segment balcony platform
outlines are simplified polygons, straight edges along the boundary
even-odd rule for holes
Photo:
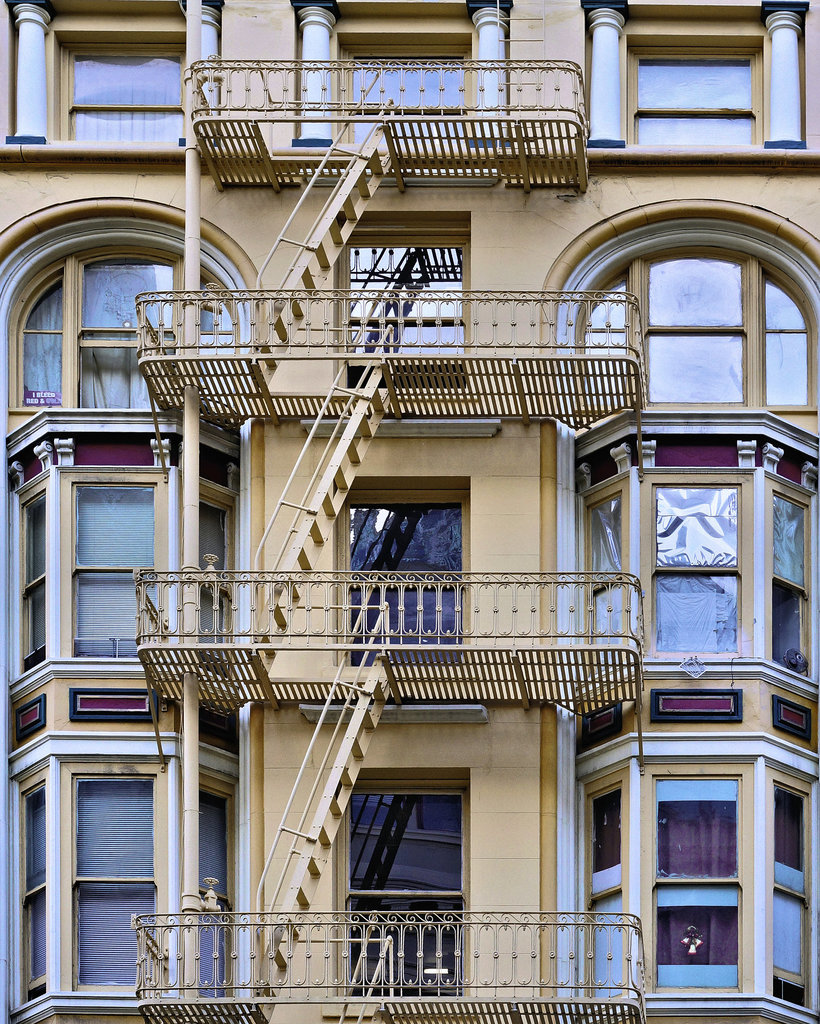
[[[297,915],[212,913],[137,917],[137,996],[144,1018],[153,1024],[195,1024],[206,1020],[226,1024],[258,1024],[268,1019],[274,1006],[322,1005],[330,1015],[363,1011],[388,1024],[641,1024],[645,1021],[643,944],[639,919],[627,914],[444,911],[440,912],[306,913]]]
[[[279,652],[323,650],[336,652],[354,664],[380,653],[394,701],[538,705],[552,703],[580,715],[623,701],[640,701],[642,681],[642,617],[640,581],[624,573],[527,574],[340,572],[243,573],[221,572],[160,573],[143,569],[137,573],[138,651],[149,685],[166,698],[181,699],[184,672],[198,675],[202,703],[225,712],[253,699],[273,703],[325,700],[332,681],[312,678],[271,680],[268,665]],[[197,609],[191,632],[183,629],[177,609],[194,604]],[[211,620],[206,634],[201,611],[204,607]],[[216,629],[210,610],[220,608]]]
[[[375,125],[381,128],[392,175],[400,188],[417,183],[502,183],[523,188],[552,187],[582,191],[587,187],[586,124],[580,67],[567,61],[348,60],[320,62],[290,61],[227,61],[213,58],[193,64],[190,70],[194,91],[193,125],[204,159],[217,187],[271,185],[276,191],[308,181],[318,171],[323,178],[335,179],[347,161],[319,150],[293,143],[281,126],[296,125],[310,138],[331,137],[345,124],[353,125],[347,145],[352,146]]]
[[[643,342],[637,299],[619,292],[406,292],[387,290],[363,290],[145,293],[138,301],[139,365],[156,406],[165,410],[182,408],[186,386],[197,387],[203,418],[233,429],[253,415],[279,420],[316,417],[327,395],[289,392],[278,387],[276,370],[294,361],[321,360],[358,366],[379,365],[391,413],[398,418],[424,417],[457,418],[499,416],[524,420],[553,417],[578,430],[626,408],[639,413],[647,402]],[[331,398],[328,413],[334,416],[345,402]],[[194,338],[186,341],[186,323]]]

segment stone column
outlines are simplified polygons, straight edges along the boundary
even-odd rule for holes
[[[293,4],[297,11],[302,40],[301,61],[328,63],[330,59],[332,30],[336,23],[338,11],[327,6]],[[327,72],[319,69],[306,71],[303,77],[302,95],[306,104],[314,108],[320,107],[330,99],[331,79]],[[326,121],[304,121],[301,127],[301,137],[293,142],[295,146],[310,147],[328,146],[332,140],[332,126]]]
[[[213,56],[219,56],[220,52],[219,34],[221,23],[221,11],[223,0],[203,0],[202,12],[201,45],[201,58],[206,59]]]
[[[611,147],[620,148],[626,146],[622,137],[621,118],[621,82],[620,39],[626,18],[627,10],[625,3],[601,3],[594,0],[580,0],[587,13],[587,22],[592,38],[592,53],[589,90],[590,100],[590,133],[589,146],[598,148]]]
[[[506,25],[512,4],[509,0],[504,0],[499,4],[483,2],[479,0],[467,0],[467,10],[477,31],[477,60],[482,61],[501,61],[506,59]],[[496,109],[504,103],[506,77],[493,70],[479,71],[479,77],[476,86],[476,104],[483,109]]]
[[[48,88],[46,74],[45,34],[53,13],[51,6],[44,0],[21,3],[6,1],[12,11],[17,29],[16,88],[16,135],[5,138],[8,144],[42,144],[46,142],[48,114]]]
[[[764,148],[780,148],[801,149],[806,147],[802,139],[801,118],[801,96],[798,41],[802,28],[801,6],[804,10],[808,5],[793,3],[762,3],[762,13],[771,41],[771,56],[769,106],[769,132]]]

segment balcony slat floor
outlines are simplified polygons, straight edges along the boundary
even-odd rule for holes
[[[637,359],[605,354],[598,356],[566,354],[510,357],[415,355],[398,354],[379,357],[395,416],[406,417],[462,418],[509,417],[528,422],[530,418],[554,418],[579,430],[609,415],[627,409],[639,409],[643,404],[642,372]],[[327,395],[284,394],[269,390],[262,367],[267,358],[272,372],[275,355],[219,356],[204,352],[201,358],[150,355],[139,362],[157,407],[164,410],[183,408],[185,386],[194,385],[199,391],[202,418],[218,425],[235,428],[249,418],[259,416],[275,420],[316,417]],[[338,414],[344,399],[330,404],[329,415]],[[315,358],[331,358],[335,353],[323,353]]]
[[[585,714],[622,701],[636,701],[641,687],[641,657],[637,649],[603,645],[583,646],[559,646],[515,649],[470,647],[446,648],[431,645],[412,649],[385,648],[386,670],[393,696],[402,701],[456,703],[555,704],[577,714]],[[277,707],[279,703],[325,701],[331,681],[306,680],[271,681],[260,649],[249,645],[204,647],[179,644],[158,645],[146,644],[137,650],[149,685],[165,698],[182,700],[182,674],[193,671],[198,677],[202,704],[225,714],[248,701],[267,701]]]

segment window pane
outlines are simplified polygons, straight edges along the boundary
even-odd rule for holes
[[[649,397],[652,402],[684,403],[738,403],[743,401],[743,381],[742,370],[743,344],[741,335],[649,335],[647,339],[649,360]]]
[[[783,663],[786,650],[794,648],[800,651],[802,644],[801,618],[802,598],[796,591],[775,582],[772,587],[772,660]]]
[[[767,333],[766,338],[766,404],[771,405],[805,405],[808,400],[807,357],[807,336],[803,334],[783,334]]]
[[[752,141],[752,121],[750,117],[642,117],[638,118],[638,144],[662,146],[668,145],[709,146],[750,145]]]
[[[595,799],[592,805],[593,829],[593,866],[592,892],[598,892],[621,883],[621,791],[617,790]]]
[[[805,321],[798,307],[788,295],[770,281],[766,281],[765,288],[766,317],[765,322],[766,329],[770,331],[805,331]]]
[[[63,292],[62,283],[57,283],[37,302],[27,320],[23,338],[23,405],[28,406],[40,406],[59,405],[62,401],[62,322]]]
[[[153,782],[148,779],[133,780],[94,779],[77,781],[77,875],[93,878],[153,878],[154,839],[153,820]]]
[[[683,258],[651,264],[649,275],[650,324],[666,326],[713,327],[719,326],[738,327],[743,324],[741,283],[741,268],[738,264],[703,258]]]
[[[95,262],[84,267],[83,279],[82,326],[88,328],[136,329],[136,310],[134,298],[139,292],[170,290],[173,286],[173,272],[170,266],[128,259],[117,261]]]
[[[201,502],[199,506],[199,551],[200,565],[205,567],[204,555],[209,554],[218,556],[214,569],[226,569],[226,514],[225,510],[209,504]]]
[[[803,899],[777,890],[773,893],[773,932],[775,939],[773,945],[774,967],[800,975],[802,967],[802,933]]]
[[[161,112],[133,110],[125,112],[107,111],[77,112],[74,124],[74,137],[79,141],[176,142],[184,133],[184,123],[182,114]]]
[[[462,566],[461,505],[420,505],[404,504],[384,507],[364,506],[351,508],[350,549],[350,567],[355,570],[460,571]]]
[[[74,103],[86,105],[116,105],[155,106],[180,104],[181,95],[180,63],[178,58],[130,55],[75,56],[74,67]]]
[[[97,985],[128,985],[133,987],[136,977],[137,944],[135,931],[130,927],[133,914],[152,914],[155,910],[154,886],[150,883],[121,883],[83,882],[78,885],[77,911],[78,915],[78,980],[80,984]]]
[[[738,497],[736,488],[661,488],[656,489],[657,529],[657,565],[673,567],[737,567],[738,519]]]
[[[354,794],[351,804],[350,845],[350,887],[359,890],[409,890],[413,891],[460,890],[462,881],[461,860],[461,798],[457,795],[434,794],[414,795]]]
[[[748,60],[650,60],[639,61],[638,78],[638,103],[641,108],[724,109],[749,109],[751,105],[751,66]]]
[[[153,564],[154,536],[153,487],[120,487],[82,486],[77,488],[77,542],[76,561],[79,566],[121,566],[126,567],[149,566]],[[127,531],[122,528],[123,522],[128,524]]]
[[[589,511],[590,535],[590,554],[589,563],[591,571],[619,571],[621,567],[621,500],[619,496],[592,507]]]
[[[80,352],[80,405],[85,408],[149,408],[147,385],[138,369],[137,350],[132,347],[95,347],[83,346]]]
[[[30,975],[32,979],[38,978],[45,974],[47,966],[46,890],[41,888],[31,899],[28,906],[28,924],[29,962]]]
[[[46,642],[46,584],[44,580],[29,591],[26,598],[28,625],[28,648],[27,655],[43,650]],[[27,661],[25,668],[31,667]]]
[[[26,583],[30,583],[45,573],[45,525],[46,503],[45,494],[25,506],[26,551]]]
[[[737,581],[735,577],[681,576],[666,574],[656,578],[657,651],[662,652],[725,653],[737,651]]]
[[[803,587],[804,579],[804,508],[775,494],[773,498],[773,570],[775,575]]]
[[[76,622],[75,657],[131,657],[136,655],[136,594],[132,573],[123,573],[82,572],[76,579]]]
[[[803,863],[803,799],[790,791],[775,787],[774,796],[775,882],[800,892],[804,892]]]
[[[737,877],[737,782],[730,780],[698,780],[660,780],[657,786],[658,857],[658,876],[678,878]]]
[[[394,289],[451,291],[460,289],[463,281],[463,249],[458,247],[420,246],[381,246],[368,248],[355,248],[350,251],[349,277],[352,288],[382,291],[386,288]]]
[[[737,890],[733,887],[702,886],[689,888],[675,886],[661,889],[658,893],[657,928],[658,984],[662,986],[683,987],[735,987],[737,983],[738,926],[737,911]]]

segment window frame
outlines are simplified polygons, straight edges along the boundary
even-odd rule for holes
[[[627,143],[644,148],[657,144],[639,142],[639,123],[641,116],[651,115],[661,119],[677,116],[708,120],[713,116],[729,117],[737,114],[749,118],[751,142],[735,144],[746,146],[761,146],[763,141],[762,123],[763,116],[762,49],[750,43],[734,48],[725,45],[706,48],[674,45],[667,46],[629,45],[627,89],[628,112]],[[750,66],[751,104],[750,108],[640,108],[639,103],[639,68],[641,62],[652,60],[709,62],[748,61]],[[684,142],[670,143],[662,145],[683,148],[707,148],[694,143]],[[708,149],[721,149],[720,144],[713,144]]]
[[[62,812],[70,823],[70,829],[64,829],[65,838],[71,845],[69,856],[64,859],[68,884],[61,895],[61,915],[63,922],[63,949],[70,952],[70,989],[82,992],[98,991],[102,988],[106,991],[116,991],[133,994],[134,985],[114,982],[109,985],[79,983],[79,885],[86,876],[79,876],[77,857],[79,783],[86,781],[150,781],[152,786],[153,820],[153,872],[150,880],[146,877],[110,880],[153,885],[155,908],[161,907],[165,878],[160,875],[160,867],[163,863],[163,841],[162,823],[166,797],[157,772],[143,767],[123,764],[103,766],[97,763],[84,765],[62,765],[63,792],[61,802]],[[66,944],[66,928],[70,928],[71,941]],[[64,970],[68,965],[64,959]]]
[[[755,553],[749,544],[744,549],[744,538],[754,538],[754,470],[734,470],[722,473],[714,470],[680,469],[647,470],[643,489],[643,514],[646,527],[641,534],[648,540],[642,547],[642,578],[651,581],[651,593],[645,607],[648,612],[646,634],[647,656],[660,661],[677,661],[693,655],[710,659],[727,660],[741,656],[751,656],[754,642],[754,631],[745,620],[752,612],[754,604]],[[737,568],[716,569],[712,567],[658,567],[656,563],[657,503],[656,493],[658,488],[695,489],[735,489],[737,493]],[[674,575],[734,576],[737,581],[737,648],[733,651],[716,652],[692,651],[660,651],[657,644],[658,605],[657,598],[657,579],[659,575]]]
[[[647,959],[652,968],[647,974],[654,991],[666,993],[695,991],[699,989],[711,992],[732,992],[748,990],[750,980],[745,975],[754,968],[754,887],[753,882],[754,852],[751,839],[754,835],[751,818],[754,811],[752,799],[747,799],[747,794],[753,791],[753,766],[739,765],[693,767],[687,763],[673,766],[668,765],[648,777],[649,786],[644,787],[644,819],[652,822],[651,857],[644,858],[643,873],[645,890],[652,893],[652,923],[647,936]],[[664,889],[693,889],[716,886],[736,888],[737,894],[737,986],[705,986],[700,982],[690,987],[662,985],[658,982],[658,892]],[[657,783],[670,780],[697,783],[706,781],[733,782],[737,783],[736,823],[737,851],[737,875],[733,877],[661,877],[658,873],[658,812]],[[746,907],[751,908],[749,913],[744,912]]]
[[[172,286],[175,290],[181,286],[181,255],[150,246],[127,244],[119,247],[108,245],[72,253],[33,277],[27,286],[24,298],[17,305],[10,324],[9,336],[16,340],[10,347],[10,406],[13,411],[32,414],[45,409],[92,409],[104,412],[118,407],[81,406],[81,351],[85,347],[138,348],[136,325],[127,340],[105,341],[93,337],[85,338],[82,317],[83,273],[86,266],[96,263],[113,262],[125,259],[156,263],[172,269]],[[63,292],[61,344],[62,371],[62,394],[60,403],[52,405],[24,405],[24,335],[29,316],[46,291],[61,281]],[[147,406],[130,408],[147,412]],[[105,329],[92,329],[96,332],[113,333]]]
[[[168,563],[168,487],[161,470],[155,467],[124,467],[120,469],[99,470],[95,467],[88,472],[70,470],[60,474],[60,547],[64,554],[61,561],[60,600],[60,653],[62,657],[75,658],[87,663],[99,659],[94,657],[76,656],[74,650],[76,623],[76,596],[75,580],[77,575],[76,556],[76,488],[83,486],[152,487],[154,494],[154,568],[160,570]],[[136,655],[125,655],[119,658],[103,658],[107,662],[136,662]]]
[[[771,954],[767,961],[771,967],[771,980],[773,996],[792,1005],[811,1006],[812,972],[810,964],[810,896],[812,890],[811,869],[811,793],[808,787],[803,786],[793,777],[774,774],[768,784],[768,793],[771,804],[768,819],[772,824],[769,842],[771,863],[772,925],[767,931]],[[778,789],[800,799],[802,803],[802,822],[801,849],[803,888],[801,892],[776,879],[775,835],[775,794]],[[774,896],[779,892],[801,902],[801,923],[800,950],[801,970],[798,975],[774,964]],[[803,1002],[799,1003],[774,993],[777,979],[803,988]]]
[[[180,134],[184,134],[184,46],[171,44],[143,44],[135,40],[130,43],[115,43],[103,46],[95,43],[88,45],[81,42],[73,42],[62,47],[60,52],[62,94],[66,100],[60,105],[59,118],[60,138],[67,140],[78,141],[80,145],[94,145],[93,140],[76,140],[75,122],[76,112],[104,110],[158,112],[173,114],[178,113],[183,120],[183,130]],[[121,105],[107,105],[75,104],[74,99],[76,57],[164,57],[178,60],[180,69],[180,99],[178,105],[125,104]],[[149,143],[154,146],[166,146],[179,147],[179,134],[177,138]],[[145,144],[137,140],[127,139],[111,140],[114,145]]]
[[[797,283],[788,278],[764,259],[745,251],[728,249],[721,246],[688,244],[665,247],[657,246],[635,257],[608,280],[614,285],[626,280],[626,290],[637,296],[642,309],[646,312],[647,373],[651,390],[651,361],[649,357],[649,340],[652,335],[673,335],[710,333],[740,334],[742,340],[741,373],[743,396],[741,402],[672,402],[649,400],[649,409],[665,410],[685,408],[695,411],[713,411],[725,407],[732,409],[759,408],[788,413],[809,413],[816,408],[816,399],[811,384],[817,369],[816,337],[817,327],[811,308]],[[741,269],[741,299],[743,307],[743,323],[739,329],[727,328],[654,326],[649,323],[649,270],[652,265],[682,259],[715,260],[737,264]],[[767,405],[767,335],[776,332],[767,330],[765,315],[765,294],[767,281],[783,292],[795,304],[803,319],[807,339],[806,372],[807,400],[805,404],[785,404]]]
[[[811,546],[812,532],[812,495],[805,491],[800,492],[796,485],[789,486],[789,481],[773,474],[767,474],[765,493],[765,520],[767,545],[765,556],[765,568],[766,578],[769,582],[767,598],[771,628],[766,631],[765,644],[765,657],[774,662],[774,587],[779,586],[797,595],[800,600],[799,648],[806,656],[811,649],[812,601],[812,550]],[[773,509],[775,496],[799,507],[803,512],[803,555],[804,577],[802,586],[774,573],[774,550]],[[777,665],[787,668],[781,661],[775,661]]]
[[[200,798],[204,795],[225,801],[227,871],[229,876],[225,879],[220,879],[221,887],[214,889],[220,901],[224,899],[226,911],[230,911],[236,906],[236,825],[235,821],[236,807],[236,797],[235,786],[212,775],[203,774],[200,778],[199,792]],[[204,897],[205,891],[200,877],[200,895]]]
[[[20,974],[22,987],[22,998],[27,1001],[46,992],[50,956],[53,942],[48,925],[48,855],[49,815],[48,784],[44,775],[39,774],[20,786],[19,797],[21,842],[20,847],[20,903],[22,911],[20,916],[21,966]],[[45,875],[42,883],[29,888],[27,875],[28,852],[30,837],[28,825],[27,804],[29,798],[39,791],[43,791],[45,823],[43,856]],[[46,969],[43,974],[35,976],[30,975],[32,948],[31,903],[40,893],[44,894],[45,903],[44,912],[45,921]]]

